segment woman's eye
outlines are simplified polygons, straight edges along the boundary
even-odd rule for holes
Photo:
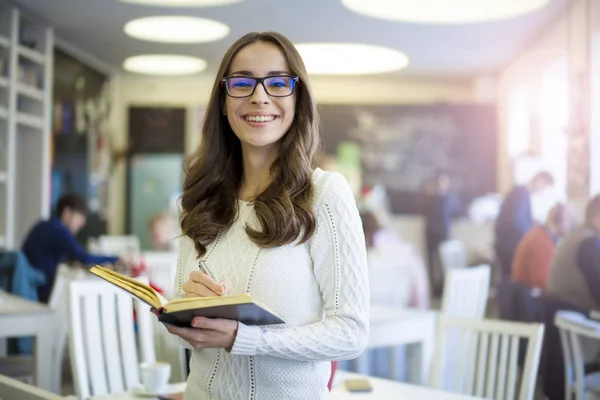
[[[248,82],[235,82],[231,85],[234,87],[249,87],[252,85]]]

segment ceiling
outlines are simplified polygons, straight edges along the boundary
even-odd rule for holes
[[[281,32],[295,42],[353,42],[382,45],[403,51],[410,59],[409,67],[396,74],[427,76],[465,76],[492,72],[506,65],[521,51],[533,43],[565,10],[571,0],[552,0],[546,8],[528,15],[510,20],[459,26],[425,25],[387,21],[361,16],[343,7],[339,0],[248,0],[235,4],[213,8],[173,8],[144,6],[120,2],[116,0],[12,0],[13,2],[47,20],[55,27],[58,38],[120,70],[124,58],[134,55],[148,53],[184,54],[201,57],[208,61],[208,72],[215,72],[226,48],[237,38],[247,32],[272,30]],[[217,42],[185,45],[148,42],[133,39],[123,33],[124,24],[134,18],[158,15],[187,15],[214,19],[228,24],[231,29],[229,36]]]

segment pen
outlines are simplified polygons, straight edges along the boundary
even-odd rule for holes
[[[208,267],[207,262],[206,264],[205,260],[200,260],[199,263],[199,267],[200,271],[210,277],[213,281],[217,282],[215,276]],[[227,288],[221,283],[218,284],[223,288],[220,292],[216,292],[216,294],[220,296],[224,295],[227,290]]]
[[[216,281],[214,274],[211,272],[206,263],[205,260],[200,260],[199,263],[199,267],[200,271],[204,273],[210,277],[212,279]]]

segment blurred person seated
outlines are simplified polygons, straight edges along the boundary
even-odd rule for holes
[[[179,232],[176,221],[166,211],[160,211],[152,216],[148,223],[148,229],[154,250],[159,251],[177,251],[178,244],[176,239],[179,235]]]
[[[440,298],[443,288],[443,269],[439,255],[439,248],[442,243],[450,238],[450,232],[453,219],[460,215],[461,209],[460,199],[458,193],[453,189],[450,175],[444,171],[438,171],[426,188],[425,193],[422,212],[425,219],[425,238],[427,249],[427,262],[429,270],[430,285],[435,296]]]
[[[372,212],[361,212],[361,218],[365,235],[371,292],[371,304],[398,307],[412,307],[425,309],[429,308],[429,288],[426,269],[423,261],[416,250],[410,244],[403,241],[391,230],[383,229]]]
[[[527,232],[517,247],[513,263],[512,272],[512,280],[516,282],[524,283],[530,286],[545,290],[550,268],[554,255],[556,246],[560,243],[565,235],[568,234],[572,227],[572,216],[569,208],[565,205],[559,203],[550,210],[546,221],[544,225],[536,225]]]
[[[600,194],[589,200],[586,208],[584,225],[573,230],[556,250],[556,254],[551,265],[547,286],[547,292],[575,306],[589,309],[600,310]]]
[[[510,277],[511,275],[513,260],[517,246],[528,230],[532,228],[534,223],[532,205],[532,196],[543,192],[553,185],[554,180],[551,174],[547,172],[540,172],[534,176],[528,185],[516,186],[505,198],[501,206],[500,212],[496,220],[495,229],[495,239],[494,248],[502,277]]]
[[[103,264],[113,264],[121,261],[125,263],[128,262],[127,257],[120,258],[116,256],[100,256],[87,253],[75,237],[76,233],[86,224],[86,203],[81,197],[75,194],[66,194],[59,199],[54,211],[54,216],[50,219],[37,222],[29,232],[22,245],[22,252],[33,267],[41,271],[46,277],[46,283],[38,288],[38,297],[40,302],[48,303],[58,265],[67,259],[78,261],[86,265]]]

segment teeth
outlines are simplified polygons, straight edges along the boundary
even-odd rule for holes
[[[269,122],[275,119],[275,117],[273,116],[247,116],[244,118],[248,121],[253,122]]]

